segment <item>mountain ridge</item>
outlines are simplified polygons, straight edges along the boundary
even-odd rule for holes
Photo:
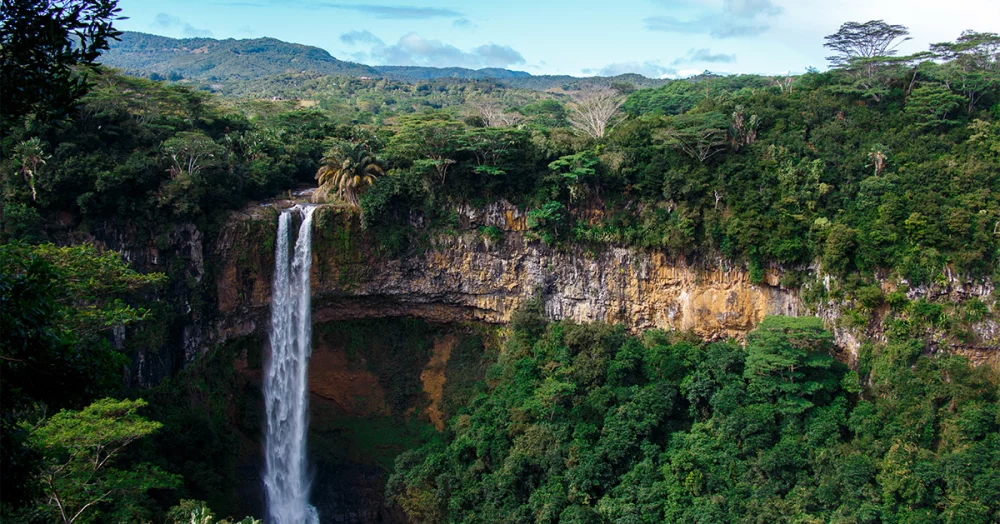
[[[247,39],[218,39],[202,37],[180,39],[140,32],[127,31],[102,56],[101,63],[136,76],[144,76],[157,80],[188,80],[211,84],[220,84],[258,79],[279,74],[312,72],[332,76],[347,76],[357,78],[378,78],[411,83],[448,79],[469,80],[492,80],[516,87],[543,91],[556,88],[568,89],[585,84],[609,85],[616,82],[630,83],[640,87],[653,87],[662,85],[670,80],[649,78],[633,73],[608,77],[577,77],[566,75],[533,75],[527,72],[502,68],[481,68],[382,65],[372,66],[338,59],[322,48],[287,42],[271,37]]]

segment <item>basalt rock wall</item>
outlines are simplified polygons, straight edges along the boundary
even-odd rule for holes
[[[317,211],[312,282],[315,322],[387,316],[413,316],[436,322],[474,321],[505,324],[520,304],[535,295],[541,297],[547,314],[554,319],[622,323],[636,331],[652,328],[688,330],[708,339],[739,338],[750,332],[766,314],[800,315],[805,313],[794,291],[779,287],[777,275],[770,275],[762,285],[751,284],[746,271],[722,265],[692,265],[657,252],[618,248],[591,251],[580,248],[557,250],[527,236],[526,217],[513,207],[497,205],[480,210],[461,209],[458,230],[434,235],[398,254],[386,255],[376,237],[362,230],[356,217],[344,210],[328,207]],[[210,256],[219,267],[215,282],[219,315],[204,340],[241,336],[266,328],[273,260],[273,233],[256,224],[273,224],[274,210],[263,208],[238,216],[222,233]]]
[[[636,331],[652,328],[691,331],[706,339],[743,338],[767,314],[822,316],[848,360],[854,356],[863,339],[885,339],[884,324],[878,310],[862,327],[852,327],[844,321],[850,302],[832,300],[807,308],[798,291],[780,286],[780,270],[769,270],[761,283],[751,283],[747,270],[722,260],[689,262],[657,251],[611,247],[591,250],[580,246],[556,249],[530,237],[525,213],[508,204],[500,203],[481,208],[459,208],[457,226],[446,232],[428,233],[418,216],[410,224],[418,239],[404,249],[388,250],[373,231],[362,228],[358,216],[345,209],[329,206],[318,209],[315,223],[312,278],[315,323],[364,318],[409,316],[440,323],[471,321],[499,324],[507,322],[522,302],[539,295],[550,318],[621,323]],[[129,230],[107,226],[75,241],[93,241],[120,252],[140,271],[163,271],[171,277],[166,296],[174,316],[164,324],[154,345],[143,339],[129,378],[137,386],[156,383],[219,343],[249,335],[267,335],[278,209],[296,203],[288,201],[252,206],[230,215],[220,229],[206,235],[190,224],[175,227],[167,234],[149,238]],[[1000,362],[1000,326],[989,318],[975,325],[972,339],[962,345],[930,334],[931,347],[955,350],[978,364]],[[952,274],[945,283],[909,288],[908,299],[956,303],[975,297],[993,305],[994,286],[988,281],[966,281]],[[887,294],[896,284],[882,283]],[[822,280],[811,285],[830,285]]]

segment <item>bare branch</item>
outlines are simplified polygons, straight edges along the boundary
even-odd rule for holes
[[[484,98],[480,98],[472,102],[473,107],[477,110],[487,127],[512,127],[519,123],[523,117],[519,114],[505,112],[503,107],[499,102]]]
[[[619,116],[619,111],[625,100],[617,91],[609,88],[592,87],[583,90],[574,96],[575,102],[572,107],[572,112],[568,118],[574,129],[593,138],[603,138],[608,130],[615,124]]]

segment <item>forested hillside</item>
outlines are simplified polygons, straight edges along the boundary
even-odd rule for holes
[[[289,72],[312,72],[327,75],[367,76],[379,76],[377,71],[365,65],[337,60],[324,50],[313,47],[283,42],[272,38],[237,40],[219,40],[208,38],[193,38],[180,40],[144,33],[126,32],[101,57],[101,63],[121,69],[130,74],[149,77],[154,80],[177,80],[187,79],[222,84],[233,81],[247,80]]]
[[[609,85],[616,82],[623,82],[642,87],[653,87],[665,84],[665,80],[652,79],[636,74],[625,74],[614,77],[579,78],[565,75],[532,75],[526,72],[497,68],[470,69],[459,67],[391,66],[380,65],[372,66],[338,60],[320,48],[284,42],[273,38],[216,40],[211,38],[176,39],[138,32],[125,32],[101,58],[101,63],[133,75],[175,82],[184,82],[215,91],[257,98],[276,96],[266,89],[260,89],[260,83],[272,81],[272,77],[298,73],[313,75],[388,80],[405,83],[427,82],[441,79],[484,80],[498,82],[510,87],[543,91],[551,89],[577,89],[586,85]],[[289,91],[284,96],[299,98],[303,94]]]
[[[317,277],[353,290],[369,265],[441,254],[443,242],[488,252],[515,233],[523,245],[585,260],[591,253],[611,253],[609,275],[624,253],[642,253],[796,297],[802,318],[767,317],[743,340],[704,341],[687,333],[546,318],[544,284],[506,325],[434,325],[404,317],[424,305],[440,323],[447,307],[333,294],[316,339],[322,402],[317,456],[357,476],[319,471],[337,508],[355,484],[376,492],[380,515],[402,515],[414,522],[1000,522],[1000,383],[994,357],[978,368],[956,352],[995,355],[1000,345],[996,283],[1000,278],[1000,35],[969,31],[912,56],[896,56],[892,47],[908,30],[879,21],[846,24],[826,39],[833,67],[788,77],[704,74],[684,79],[536,77],[500,69],[481,79],[466,70],[381,69],[338,61],[322,50],[273,40],[178,40],[113,30],[117,2],[74,0],[83,10],[42,2],[4,2],[0,105],[0,395],[3,522],[216,522],[210,511],[260,515],[261,368],[267,357],[266,327],[279,207],[307,203],[291,193],[308,188],[317,207],[316,238],[335,252],[315,254]],[[467,220],[480,209],[499,209],[524,226],[508,229]],[[170,374],[147,381],[129,375],[158,350]],[[190,327],[209,318],[223,341],[205,349]],[[834,335],[854,342],[849,349],[833,345]]]

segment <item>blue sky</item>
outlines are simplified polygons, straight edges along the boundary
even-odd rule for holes
[[[926,49],[929,43],[956,39],[963,29],[1000,32],[1000,0],[575,0],[438,1],[341,3],[323,0],[119,0],[123,15],[130,18],[119,22],[118,28],[176,37],[253,38],[266,36],[324,48],[337,58],[370,64],[481,67],[503,67],[537,74],[604,75],[635,72],[654,77],[687,76],[707,69],[717,72],[775,74],[804,71],[806,67],[826,68],[823,36],[835,32],[842,22],[881,19],[910,27],[912,40],[899,47],[901,54]]]

